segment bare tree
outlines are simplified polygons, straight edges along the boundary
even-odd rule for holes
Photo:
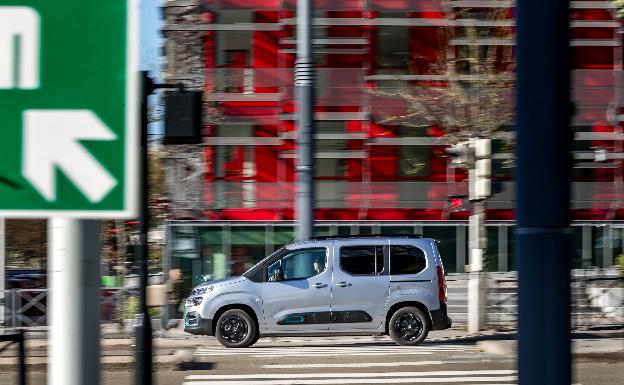
[[[444,44],[448,44],[446,55],[442,54],[438,57],[438,62],[432,65],[428,74],[417,77],[411,81],[399,80],[387,83],[373,91],[376,96],[403,100],[406,110],[401,114],[383,113],[378,118],[379,124],[410,126],[437,125],[443,127],[445,136],[449,142],[454,143],[475,137],[496,137],[501,128],[513,122],[513,66],[511,46],[502,45],[511,37],[512,32],[504,18],[506,9],[475,12],[470,10],[448,11],[448,26],[442,29],[439,37]]]
[[[500,133],[512,123],[514,114],[513,91],[514,82],[511,40],[512,34],[511,24],[504,9],[456,9],[447,4],[447,14],[446,27],[440,30],[441,46],[447,46],[446,55],[439,55],[437,63],[432,65],[428,74],[403,77],[403,81],[372,91],[378,96],[403,101],[404,113],[384,113],[377,119],[380,124],[403,126],[442,126],[446,143],[455,144],[478,138],[506,138],[509,146],[511,137]],[[487,279],[483,272],[487,270],[487,241],[485,229],[485,196],[471,194],[472,210],[469,223],[470,265],[470,278],[468,308],[468,327],[470,332],[481,330],[485,325],[487,301]],[[470,190],[476,192],[477,172],[475,151],[467,162]],[[417,170],[420,164],[413,162],[413,169]]]

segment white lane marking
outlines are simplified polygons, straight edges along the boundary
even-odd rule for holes
[[[369,346],[313,346],[255,347],[244,349],[229,349],[221,347],[198,347],[195,352],[196,356],[212,357],[223,356],[245,356],[257,358],[293,357],[346,356],[378,356],[390,354],[413,355],[428,355],[449,353],[478,352],[478,349],[470,346],[457,345],[441,346],[420,346],[416,347],[408,346],[397,346],[371,345]]]
[[[491,376],[496,375],[511,375],[516,373],[516,370],[460,370],[456,371],[440,371],[396,372],[373,372],[369,373],[363,372],[357,372],[347,373],[343,372],[337,373],[275,373],[269,374],[265,373],[253,374],[229,374],[207,375],[190,375],[185,378],[189,380],[224,380],[247,379],[285,379],[318,378],[340,378],[344,377],[357,378],[384,377],[416,377],[439,376],[462,376],[461,378],[468,376],[487,375]]]
[[[512,376],[503,376],[501,377],[476,377],[464,378],[460,377],[442,378],[380,378],[336,379],[323,379],[303,380],[299,379],[277,380],[271,380],[270,385],[334,385],[338,384],[342,385],[353,384],[402,384],[407,383],[411,384],[422,383],[475,383],[480,382],[484,383],[497,382],[490,385],[514,385],[518,377]],[[258,381],[253,380],[229,381],[217,380],[219,381],[202,381],[184,382],[183,385],[267,385],[267,382],[262,380]]]
[[[357,368],[380,367],[389,367],[412,366],[440,365],[446,363],[443,361],[410,361],[408,362],[379,362],[357,363],[317,364],[276,364],[262,365],[262,368],[267,369],[293,369],[316,368]]]

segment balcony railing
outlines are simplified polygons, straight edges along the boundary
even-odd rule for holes
[[[316,181],[317,208],[354,209],[370,208],[425,209],[449,209],[449,200],[451,196],[468,195],[468,185],[464,182],[455,183],[410,181],[394,182],[378,182]],[[233,208],[282,209],[294,209],[296,184],[292,182],[278,182],[274,183],[245,181],[215,181],[206,186],[213,191],[212,201],[206,201],[204,207],[220,209]],[[573,182],[572,187],[572,198],[571,203],[573,209],[620,209],[620,202],[624,201],[624,183]],[[514,182],[503,182],[501,191],[496,193],[486,201],[486,207],[494,209],[514,209]]]

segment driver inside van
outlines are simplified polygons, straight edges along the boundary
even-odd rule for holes
[[[321,260],[321,258],[315,258],[313,262],[313,267],[314,275],[317,275],[321,273],[324,269],[324,261]]]

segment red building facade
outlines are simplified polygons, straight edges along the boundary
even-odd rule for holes
[[[510,85],[506,96],[495,102],[513,110],[514,1],[472,0],[443,1],[409,0],[318,0],[314,2],[314,45],[317,81],[316,140],[317,220],[326,225],[345,223],[368,226],[396,224],[464,226],[471,207],[464,201],[450,198],[467,193],[466,171],[453,167],[443,150],[455,141],[444,124],[415,114],[412,100],[401,93],[448,85],[450,75],[473,77],[468,59],[475,48],[482,60],[492,60],[493,76]],[[293,73],[296,54],[296,0],[173,0],[164,2],[166,70],[168,81],[189,81],[203,89],[207,112],[203,151],[203,196],[201,218],[217,224],[288,223],[294,220],[296,108],[293,92]],[[621,24],[610,1],[573,1],[570,6],[573,95],[576,111],[573,118],[574,150],[573,211],[577,226],[607,225],[620,235],[618,223],[624,216],[623,147],[621,85],[622,63]],[[510,225],[513,218],[513,120],[501,113],[494,138],[500,141],[493,154],[493,179],[503,187],[486,202],[487,223]],[[194,46],[192,65],[181,65],[179,47]],[[582,228],[580,244],[587,241]],[[457,271],[464,261],[457,257]],[[602,236],[594,235],[590,243]]]

